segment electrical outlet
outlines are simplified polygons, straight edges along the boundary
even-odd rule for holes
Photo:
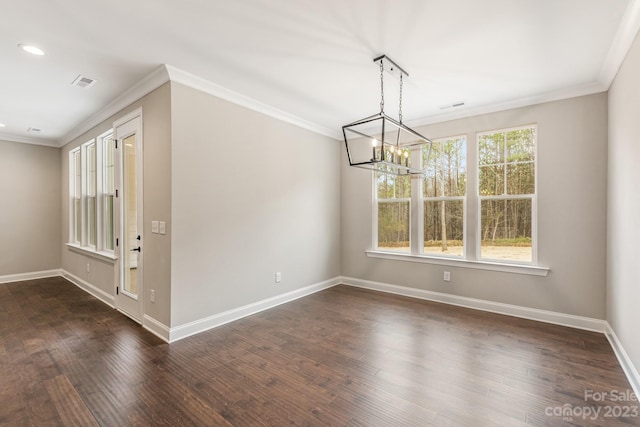
[[[281,281],[281,272],[276,272],[275,275],[275,283],[280,283]]]
[[[444,281],[450,282],[449,281],[451,280],[451,276],[449,271],[445,271],[444,274]]]
[[[150,301],[153,303],[155,303],[155,291],[156,290],[152,289],[150,291]]]

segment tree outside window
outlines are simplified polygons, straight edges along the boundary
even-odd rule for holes
[[[464,256],[464,210],[466,191],[466,137],[460,137],[434,140],[429,154],[428,150],[423,150],[423,164],[427,164],[427,173],[423,181],[424,227],[424,254],[443,254],[453,256]]]
[[[378,237],[377,244],[378,249],[406,252],[410,252],[410,212],[411,190],[411,180],[409,176],[397,176],[376,172],[377,211],[378,215],[377,220],[378,227],[377,234]]]
[[[533,262],[533,215],[535,199],[535,149],[536,129],[534,125],[522,128],[478,134],[478,156],[480,216],[480,258],[491,259]]]

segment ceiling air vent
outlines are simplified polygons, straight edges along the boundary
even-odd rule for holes
[[[26,132],[38,134],[41,132],[41,129],[32,127],[29,127]]]
[[[71,83],[73,86],[77,86],[83,88],[88,88],[94,85],[96,81],[96,80],[80,75],[78,75],[75,80]]]
[[[457,102],[450,104],[444,105],[439,107],[440,110],[445,110],[451,108],[455,108],[460,107],[465,105],[465,102],[461,101],[462,102]]]

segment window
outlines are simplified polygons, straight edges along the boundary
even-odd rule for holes
[[[82,178],[81,167],[80,148],[70,152],[70,192],[71,200],[70,213],[71,217],[70,228],[70,241],[74,243],[80,244],[82,237],[82,213],[81,206],[82,192],[81,188]]]
[[[424,254],[436,255],[464,256],[464,211],[466,188],[466,137],[461,137],[433,141],[431,150],[424,149],[422,155],[423,164],[427,163],[427,173],[423,181],[424,227]]]
[[[115,185],[115,144],[112,133],[103,138],[103,144],[104,152],[103,157],[104,161],[103,180],[103,187],[102,191],[103,197],[103,210],[104,208],[103,219],[104,225],[103,230],[104,234],[103,238],[104,244],[104,249],[114,251],[114,207]]]
[[[376,173],[377,215],[377,247],[381,249],[406,252],[410,252],[410,213],[411,191],[411,181],[409,176],[397,176],[379,173]]]
[[[112,253],[114,249],[114,206],[115,184],[115,144],[112,131],[110,131],[69,152],[70,224],[69,241],[72,245],[93,252],[103,252]]]
[[[96,246],[96,223],[97,219],[96,206],[96,195],[97,191],[96,184],[96,143],[92,142],[86,146],[86,156],[87,172],[86,177],[87,181],[86,186],[86,200],[87,224],[88,246],[95,248]]]
[[[534,254],[532,241],[535,200],[535,127],[519,128],[478,134],[478,177],[480,212],[480,258],[487,259],[520,261],[530,263],[534,261]]]
[[[483,132],[475,134],[477,143],[469,148],[466,135],[435,139],[430,150],[426,149],[421,153],[411,152],[412,162],[420,162],[427,167],[424,179],[376,173],[374,180],[375,193],[374,216],[374,246],[377,251],[402,253],[426,257],[456,259],[475,262],[484,261],[505,264],[536,264],[535,240],[536,196],[536,125]],[[466,224],[478,224],[469,231]]]

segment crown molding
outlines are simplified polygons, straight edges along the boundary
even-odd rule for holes
[[[36,138],[24,136],[9,134],[0,133],[0,141],[4,141],[29,144],[36,145],[59,148],[58,141],[54,140],[45,138]]]
[[[606,86],[599,82],[593,82],[562,89],[538,95],[501,102],[466,108],[457,111],[433,115],[418,119],[408,120],[407,125],[411,127],[416,127],[448,121],[460,119],[507,110],[535,105],[589,95],[604,92],[608,90]]]
[[[169,65],[166,66],[171,81],[178,83],[225,100],[252,110],[311,131],[326,136],[336,139],[340,138],[338,131],[330,129],[286,112],[239,93]]]
[[[170,80],[169,75],[166,65],[162,65],[152,72],[129,89],[117,97],[104,107],[76,126],[58,141],[58,146],[61,147],[72,141],[99,124],[121,111],[125,108]]]
[[[116,114],[142,97],[169,81],[175,82],[264,114],[274,118],[332,138],[339,139],[338,132],[290,114],[214,83],[169,65],[164,64],[143,79],[111,102],[107,106],[95,113],[75,127],[63,137],[57,143],[50,141],[51,146],[61,147],[72,141],[99,124]],[[37,143],[35,139],[33,143]]]
[[[612,83],[627,55],[640,29],[640,0],[630,0],[621,20],[607,55],[598,76],[598,81],[608,89]]]
[[[331,129],[291,114],[172,66],[164,64],[160,66],[132,87],[114,99],[106,106],[84,120],[62,137],[57,140],[30,137],[0,133],[0,140],[52,147],[62,147],[170,80],[291,124],[334,139],[341,139],[340,131]],[[432,115],[406,122],[409,126],[414,127],[528,106],[598,93],[608,90],[625,58],[640,29],[640,0],[630,0],[622,18],[614,39],[599,73],[597,81],[539,95],[498,103],[462,109],[458,111]]]

